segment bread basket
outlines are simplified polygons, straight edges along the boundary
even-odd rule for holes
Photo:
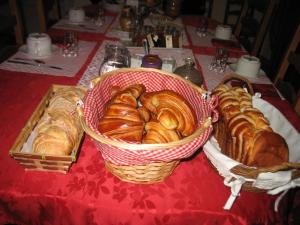
[[[212,123],[218,120],[218,115],[215,110],[216,104],[216,99],[205,100],[207,95],[204,90],[174,74],[164,72],[160,70],[143,68],[133,69],[124,68],[107,73],[96,79],[92,83],[93,88],[87,92],[83,105],[78,110],[80,115],[82,126],[86,133],[94,139],[96,147],[101,153],[107,169],[121,180],[134,183],[154,183],[162,181],[169,176],[182,159],[190,156],[206,142],[212,131]],[[104,109],[104,105],[111,97],[110,91],[112,86],[124,87],[137,83],[143,83],[146,87],[147,91],[155,91],[169,89],[176,91],[185,97],[195,109],[197,116],[198,126],[196,131],[191,135],[179,141],[162,144],[138,144],[125,142],[107,137],[101,134],[97,128],[97,124],[103,113]]]
[[[231,195],[224,207],[226,209],[230,209],[235,199],[239,195],[240,190],[256,192],[266,192],[269,194],[277,194],[281,192],[300,185],[300,163],[299,148],[295,147],[300,145],[300,135],[282,114],[273,106],[267,102],[261,99],[258,93],[254,94],[252,86],[247,79],[236,74],[227,74],[221,83],[226,83],[232,80],[236,80],[244,82],[246,85],[249,93],[253,96],[252,98],[253,106],[259,109],[269,121],[273,130],[284,137],[289,147],[290,155],[290,162],[270,167],[259,168],[257,167],[250,167],[242,164],[221,153],[220,149],[216,140],[212,136],[204,146],[203,150],[213,166],[216,168],[220,175],[224,177],[224,184],[231,187]]]

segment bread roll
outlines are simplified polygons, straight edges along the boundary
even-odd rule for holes
[[[241,88],[232,88],[223,84],[216,87],[212,94],[219,96],[219,102],[218,109],[220,113],[220,119],[214,126],[214,135],[218,142],[223,153],[236,160],[246,165],[261,167],[277,165],[288,161],[288,148],[285,140],[271,129],[269,122],[259,110],[253,107],[251,95]]]
[[[45,111],[35,130],[36,136],[33,141],[33,152],[41,154],[54,155],[59,156],[68,155],[71,153],[79,138],[79,136],[82,130],[78,116],[76,112],[76,102],[84,97],[85,93],[81,88],[75,88],[66,87],[57,90],[54,95],[50,100],[49,105]]]

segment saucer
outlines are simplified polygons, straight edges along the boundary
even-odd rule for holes
[[[72,21],[67,18],[66,21],[68,24],[73,25],[82,25],[87,21],[87,17],[85,17],[83,21],[78,22]]]
[[[34,55],[29,54],[28,52],[27,45],[22,45],[19,49],[20,52],[25,53],[36,59],[41,59],[50,57],[53,53],[56,53],[59,49],[60,48],[56,45],[52,44],[51,47],[52,52],[49,54],[40,56]]]
[[[231,63],[230,65],[229,63],[229,68],[235,72],[237,73],[236,71],[237,63]],[[258,73],[257,77],[260,76],[266,76],[265,72],[261,69],[260,70]],[[253,77],[255,76],[250,76],[238,73],[238,74],[242,76],[249,77]]]

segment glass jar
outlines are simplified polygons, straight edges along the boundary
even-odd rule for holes
[[[185,63],[185,64],[175,69],[174,73],[182,77],[187,80],[188,80],[201,87],[203,80],[201,72],[196,69],[195,70],[194,64],[195,66],[194,60],[190,57],[184,59]]]
[[[105,47],[105,52],[104,59],[100,67],[99,71],[99,75],[101,75],[105,73],[116,69],[130,67],[130,54],[127,48],[121,45],[107,44]]]
[[[160,69],[162,68],[162,60],[158,57],[160,56],[156,55],[148,54],[149,55],[145,55],[142,59],[142,62],[141,67],[147,68],[151,68]]]
[[[165,4],[165,14],[170,17],[175,19],[175,18],[179,16],[181,12],[181,0],[167,0]]]

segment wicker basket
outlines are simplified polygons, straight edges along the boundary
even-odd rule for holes
[[[257,180],[259,176],[264,173],[274,173],[282,171],[291,171],[291,181],[300,178],[300,163],[292,162],[283,163],[280,165],[269,167],[260,168],[254,167],[250,167],[242,164],[228,157],[221,153],[219,147],[214,145],[210,145],[213,142],[211,138],[204,147],[204,151],[214,167],[218,170],[220,174],[225,177],[232,179],[227,182],[232,182],[237,179],[241,179],[239,180],[242,181],[242,189],[246,191],[263,192],[270,191],[275,189],[281,186],[280,182],[277,184],[280,186],[273,185],[272,187],[267,185],[265,186],[259,186]],[[241,81],[245,83],[249,93],[252,95],[254,95],[253,89],[251,83],[247,79],[236,74],[227,74],[221,83],[226,83],[232,80],[236,80]],[[214,153],[210,151],[207,151],[208,145],[216,149]],[[297,132],[294,137],[300,139],[299,133],[295,130],[294,132]],[[230,168],[232,163],[236,164],[236,166]],[[217,157],[216,156],[217,154],[221,154],[221,157]],[[271,176],[270,183],[271,183],[272,178]],[[265,103],[270,105],[269,103],[265,102]]]
[[[76,161],[79,153],[79,147],[84,134],[83,129],[80,134],[71,154],[67,156],[57,156],[40,154],[32,152],[31,149],[26,149],[29,151],[23,151],[23,145],[26,143],[35,127],[41,118],[44,112],[48,105],[51,98],[55,92],[62,88],[69,87],[71,86],[56,85],[52,85],[47,92],[37,107],[16,139],[12,147],[9,152],[9,154],[27,170],[45,171],[58,172],[66,174],[69,170],[72,164],[72,163]]]
[[[207,141],[212,131],[212,122],[217,120],[218,114],[214,109],[216,106],[216,99],[212,98],[209,102],[205,99],[206,91],[174,74],[164,72],[160,70],[140,68],[138,69],[121,69],[110,72],[91,82],[94,87],[86,95],[83,108],[79,108],[82,126],[86,133],[93,138],[98,149],[101,153],[105,161],[106,168],[117,177],[124,181],[136,183],[154,183],[162,181],[171,174],[182,158],[185,158],[190,156]],[[189,101],[196,111],[198,126],[197,130],[190,136],[175,142],[163,144],[138,144],[130,143],[114,139],[101,135],[97,129],[98,122],[104,112],[104,104],[111,98],[110,93],[112,86],[117,86],[124,87],[137,83],[143,83],[146,87],[147,91],[155,91],[167,89],[173,90],[184,96],[187,101]]]

